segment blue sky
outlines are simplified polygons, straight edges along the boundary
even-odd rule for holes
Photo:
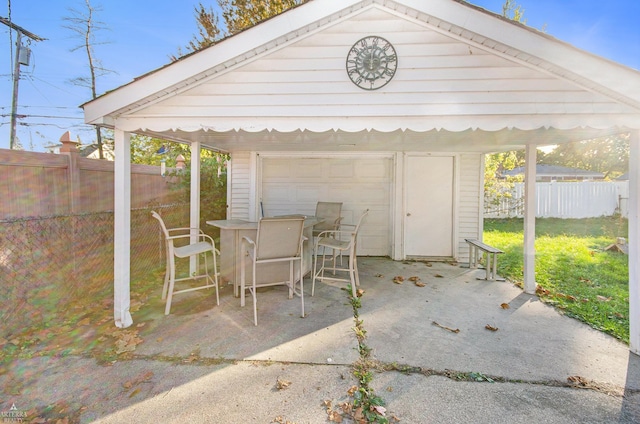
[[[84,144],[92,141],[92,133],[83,125],[82,112],[78,106],[91,98],[88,89],[77,87],[67,82],[71,79],[86,74],[86,57],[80,52],[69,51],[80,42],[64,26],[63,17],[70,15],[68,8],[84,9],[84,0],[11,0],[0,7],[0,16],[9,17],[9,3],[12,22],[47,40],[31,43],[32,56],[30,65],[21,67],[18,114],[29,115],[18,127],[17,134],[25,150],[44,151],[44,146],[56,142],[65,131],[70,130],[73,138],[80,136]],[[97,17],[110,29],[97,34],[98,39],[109,43],[96,46],[96,54],[106,68],[118,72],[101,78],[98,83],[99,94],[130,82],[134,78],[169,63],[169,57],[187,44],[197,30],[193,11],[199,0],[91,0],[92,6],[102,8]],[[537,29],[544,29],[548,34],[577,47],[635,69],[640,69],[640,0],[587,1],[583,0],[515,0],[523,8],[527,25]],[[9,29],[0,23],[0,148],[9,148],[9,142],[12,84],[12,53]],[[471,3],[500,14],[504,0],[470,0]],[[203,5],[215,5],[215,0],[202,0]],[[11,35],[15,44],[15,32]]]

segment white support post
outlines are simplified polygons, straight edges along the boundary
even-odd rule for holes
[[[190,227],[195,228],[200,228],[200,184],[201,180],[200,176],[201,166],[201,143],[198,141],[191,144],[191,174],[190,187],[191,191],[190,196]],[[197,272],[199,266],[197,257],[193,256],[190,259],[190,276]],[[191,242],[193,243],[197,241],[197,234],[192,233]]]
[[[525,179],[524,183],[525,191],[524,200],[525,198],[524,213],[524,291],[530,294],[534,294],[536,289],[535,272],[535,228],[536,206],[536,157],[537,153],[535,145],[531,144],[526,146],[525,157]]]
[[[629,255],[628,259],[629,275],[629,313],[630,335],[630,351],[640,356],[640,221],[640,130],[631,131],[630,144],[629,171],[629,196],[628,231]]]
[[[114,291],[114,315],[115,325],[120,328],[128,328],[133,322],[130,312],[130,251],[131,237],[130,233],[131,225],[131,169],[130,146],[130,134],[115,128],[114,133],[114,150],[115,154],[114,171]]]

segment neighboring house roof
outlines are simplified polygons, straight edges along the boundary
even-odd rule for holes
[[[559,166],[555,165],[537,164],[536,167],[536,177],[539,178],[551,177],[585,179],[583,178],[596,179],[603,179],[604,175],[601,173],[582,169]],[[518,167],[511,170],[505,171],[501,174],[505,176],[515,176],[524,174],[524,167]]]
[[[97,144],[89,144],[91,145],[86,145],[79,148],[80,156],[86,158],[99,159],[99,153]],[[104,159],[113,161],[115,157],[112,146],[107,144],[103,144],[103,153]]]
[[[202,145],[225,151],[248,150],[337,150],[494,151],[520,149],[529,144],[554,144],[613,134],[637,127],[640,120],[640,73],[576,48],[536,30],[459,0],[313,0],[159,69],[83,105],[86,122],[186,142],[200,141]],[[346,55],[359,38],[373,34],[383,36],[396,47],[399,67],[391,83],[379,90],[365,91],[351,83],[345,69]]]

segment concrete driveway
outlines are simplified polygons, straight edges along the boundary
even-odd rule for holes
[[[640,423],[640,359],[624,344],[558,312],[509,283],[478,280],[485,272],[443,263],[397,262],[382,258],[361,258],[359,262],[363,293],[359,314],[376,367],[371,386],[385,401],[389,422],[412,423],[511,423],[515,422],[574,423]],[[138,345],[133,359],[102,365],[87,357],[36,358],[18,361],[0,379],[4,392],[0,404],[0,413],[22,412],[56,402],[67,404],[72,422],[137,423],[323,423],[330,422],[327,408],[337,410],[340,402],[349,401],[349,389],[357,384],[351,366],[359,359],[352,306],[341,283],[318,283],[313,298],[309,279],[305,286],[306,317],[301,319],[299,299],[288,300],[284,287],[265,288],[258,293],[258,327],[254,326],[250,299],[242,309],[228,285],[221,290],[221,306],[215,306],[215,294],[200,291],[174,298],[171,316],[164,316],[162,302],[156,298],[133,315],[137,331],[144,342]],[[419,287],[407,279],[416,276],[426,285]],[[403,284],[392,283],[395,276],[405,277]]]

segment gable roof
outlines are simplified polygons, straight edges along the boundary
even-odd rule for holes
[[[196,141],[225,150],[280,147],[303,149],[315,139],[315,133],[323,133],[327,150],[351,142],[355,132],[367,131],[368,145],[362,149],[383,149],[392,138],[405,148],[427,131],[432,141],[457,132],[462,146],[486,150],[506,150],[527,143],[548,144],[593,137],[637,127],[640,120],[640,73],[570,46],[547,35],[459,0],[313,0],[151,73],[84,105],[85,122],[186,141]],[[398,54],[398,71],[389,85],[372,92],[363,91],[350,82],[345,70],[345,58],[352,45],[365,35],[380,35],[393,43]],[[518,142],[511,137],[496,137],[494,132],[515,129],[521,132]],[[416,148],[444,148],[441,143],[418,141]],[[280,143],[285,132],[291,147]],[[571,136],[562,130],[575,131]]]

